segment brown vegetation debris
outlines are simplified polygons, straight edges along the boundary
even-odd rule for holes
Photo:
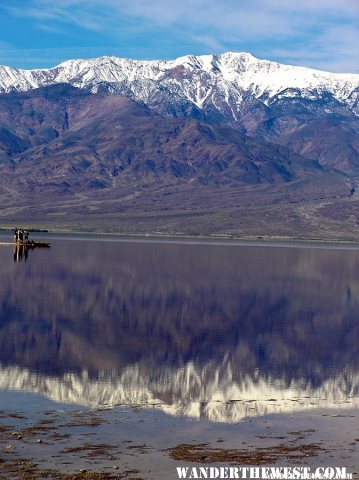
[[[129,475],[138,473],[135,470],[118,473],[82,471],[69,473],[65,473],[55,470],[47,470],[38,469],[37,465],[27,460],[21,459],[7,462],[2,461],[1,469],[0,480],[9,480],[10,478],[14,480],[42,480],[45,478],[50,478],[53,480],[129,480],[144,480],[139,477],[135,478]]]
[[[324,450],[319,444],[313,443],[308,444],[294,445],[279,444],[266,447],[259,447],[252,450],[224,449],[213,448],[206,444],[193,445],[189,444],[180,444],[169,449],[170,457],[176,460],[204,463],[225,462],[248,465],[264,465],[274,463],[279,459],[292,460],[297,460],[318,455],[319,451]]]
[[[84,445],[73,447],[66,448],[61,452],[64,453],[73,453],[86,452],[87,455],[91,455],[93,457],[94,455],[101,456],[112,455],[113,451],[116,447],[112,445],[106,444],[84,444]]]

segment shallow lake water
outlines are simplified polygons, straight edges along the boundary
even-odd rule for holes
[[[294,460],[304,465],[334,464],[358,469],[359,341],[359,249],[312,245],[268,245],[216,242],[134,240],[85,236],[52,236],[51,248],[18,252],[8,245],[0,245],[0,408],[7,437],[0,439],[4,452],[32,459],[47,468],[62,465],[62,470],[115,468],[131,477],[137,469],[136,478],[177,478],[174,466],[182,463],[168,449],[180,444],[205,442],[222,449],[265,448],[270,443],[297,442],[326,445],[306,459],[277,454],[272,463],[287,464]],[[62,442],[79,446],[84,439],[124,448],[116,453],[94,459],[65,451]],[[59,439],[40,437],[50,432],[39,428],[11,443],[10,430],[28,432],[47,416],[52,416]],[[77,428],[72,416],[88,419]],[[57,432],[68,427],[64,437]],[[0,241],[5,242],[11,238],[1,235]],[[128,450],[130,442],[135,442],[135,448]]]

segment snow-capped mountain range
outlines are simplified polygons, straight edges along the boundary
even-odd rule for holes
[[[73,206],[72,195],[81,194],[86,212],[88,205],[100,192],[108,197],[129,199],[122,209],[132,209],[132,192],[140,198],[146,212],[149,205],[170,208],[189,202],[189,209],[208,204],[207,195],[217,213],[219,204],[209,190],[221,187],[221,199],[228,194],[225,206],[258,205],[258,192],[254,189],[260,185],[265,204],[276,205],[294,195],[293,204],[313,201],[320,218],[309,225],[309,232],[316,237],[319,226],[326,222],[321,213],[331,218],[325,233],[332,228],[334,209],[317,210],[317,201],[345,201],[336,217],[338,224],[334,232],[348,232],[347,218],[357,218],[356,196],[359,173],[359,75],[330,73],[258,59],[247,53],[225,53],[221,55],[187,56],[169,61],[144,61],[107,57],[84,60],[70,60],[50,69],[22,70],[0,65],[0,199],[10,208],[21,199],[25,208],[34,202],[33,194],[38,196],[42,207],[44,191],[53,209],[54,198],[60,198],[61,209],[66,195]],[[255,196],[238,201],[243,186]],[[352,237],[358,239],[359,226],[351,220]],[[273,231],[287,237],[288,229],[282,230],[282,221]],[[279,184],[286,185],[286,193],[277,195],[275,191]],[[185,231],[187,227],[180,221],[175,231]],[[162,189],[165,185],[169,190],[164,201]],[[226,191],[227,187],[236,189],[235,196]],[[267,223],[255,235],[267,231]],[[172,195],[179,187],[177,201]],[[239,223],[235,222],[230,228],[237,230]],[[141,194],[151,191],[150,199]],[[309,224],[306,213],[302,223]],[[203,196],[199,199],[198,185]],[[157,204],[156,194],[162,199]],[[252,221],[248,229],[252,233]]]
[[[359,74],[336,74],[295,66],[284,65],[270,61],[258,59],[248,53],[232,53],[228,52],[220,55],[184,56],[171,61],[144,61],[105,56],[86,60],[69,60],[49,69],[23,70],[0,65],[0,92],[23,91],[61,83],[67,83],[82,89],[88,89],[93,92],[104,91],[125,95],[151,106],[156,106],[159,96],[164,97],[177,104],[174,108],[178,111],[178,102],[182,103],[182,107],[188,103],[196,109],[214,108],[233,120],[237,120],[243,105],[249,97],[269,105],[276,99],[302,97],[312,101],[329,97],[359,115]]]

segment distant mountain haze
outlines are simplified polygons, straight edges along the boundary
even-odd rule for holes
[[[1,201],[0,222],[23,221],[32,223],[81,225],[87,227],[125,231],[234,234],[336,237],[356,238],[359,233],[356,218],[359,208],[356,197],[356,178],[359,172],[359,75],[335,74],[259,60],[247,53],[227,53],[222,55],[188,56],[172,61],[139,61],[108,57],[86,60],[70,60],[48,70],[21,70],[0,66],[0,195]]]

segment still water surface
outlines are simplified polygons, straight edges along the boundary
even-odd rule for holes
[[[14,255],[12,246],[0,246],[1,283],[0,288],[0,390],[5,391],[25,391],[44,395],[55,401],[90,406],[140,405],[154,407],[168,414],[230,423],[265,414],[294,412],[321,407],[325,408],[358,407],[359,383],[359,250],[342,249],[179,243],[79,239],[53,238],[51,249],[29,250],[27,258]]]

